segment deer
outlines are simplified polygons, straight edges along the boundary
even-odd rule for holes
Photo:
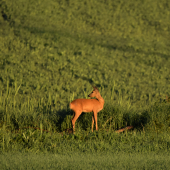
[[[75,131],[75,123],[78,118],[81,114],[83,112],[93,112],[92,121],[92,133],[93,131],[94,121],[95,119],[96,131],[98,130],[97,119],[97,113],[103,109],[104,105],[104,100],[100,94],[98,89],[97,87],[93,87],[93,91],[87,96],[92,98],[94,97],[97,99],[77,99],[73,100],[70,104],[70,109],[74,111],[73,116],[71,120],[73,132]]]

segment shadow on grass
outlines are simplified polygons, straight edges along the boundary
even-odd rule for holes
[[[127,113],[123,114],[123,118],[124,124],[126,121],[126,126],[120,127],[123,128],[127,126],[133,126],[133,130],[134,129],[141,131],[142,131],[145,126],[151,121],[150,115],[149,115],[148,111],[143,111],[141,114],[137,113],[132,115],[131,117],[129,113]]]
[[[135,129],[141,131],[142,131],[145,126],[151,121],[151,116],[147,110],[146,110],[139,114],[140,113],[134,113],[123,111],[123,113],[121,113],[121,109],[117,107],[114,107],[110,106],[107,111],[107,107],[102,111],[98,113],[98,123],[99,129],[102,129],[108,131],[109,128],[112,128],[109,130],[117,131],[121,129],[125,129],[127,127],[132,127],[128,130],[132,130]],[[71,110],[61,110],[58,112],[60,116],[61,115],[58,123],[60,123],[57,125],[60,125],[60,131],[64,131],[69,133],[72,129],[71,126],[71,119],[73,115],[73,111]],[[79,117],[76,122],[76,126],[85,131],[89,130],[90,129],[91,131],[92,117],[93,113],[85,113],[83,112]],[[95,122],[94,124],[94,131],[95,129]],[[103,124],[104,125],[107,124],[104,128]],[[110,123],[111,125],[111,126],[109,125]],[[66,126],[65,127],[65,128],[62,127]]]
[[[148,111],[144,111],[140,114],[137,114],[132,117],[132,123],[133,127],[139,130],[143,130],[143,126],[144,127],[149,123],[151,119],[149,114]]]
[[[129,129],[135,129],[140,131],[143,130],[143,126],[144,127],[151,121],[151,117],[150,113],[146,110],[142,111],[144,112],[139,113],[135,111],[129,110],[127,110],[118,106],[105,106],[105,107],[102,112],[98,114],[98,121],[100,125],[101,128],[104,129],[108,131],[109,129],[112,130],[117,131],[121,129],[123,129],[127,127],[132,127]]]

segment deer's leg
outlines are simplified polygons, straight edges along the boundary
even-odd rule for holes
[[[92,132],[93,132],[94,120],[94,115],[93,113],[92,120]]]
[[[82,111],[76,111],[74,115],[74,118],[72,118],[72,122],[73,132],[75,128],[75,123],[79,116],[80,116],[81,112]]]
[[[98,130],[97,119],[97,112],[94,112],[94,117],[96,126],[96,130]]]

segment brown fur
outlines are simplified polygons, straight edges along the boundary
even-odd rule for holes
[[[78,118],[81,114],[83,112],[93,112],[92,121],[92,133],[93,131],[94,121],[95,119],[96,129],[97,130],[98,130],[97,119],[97,113],[103,109],[104,104],[104,100],[101,96],[97,88],[95,87],[93,87],[94,89],[91,94],[87,95],[90,97],[96,97],[96,99],[77,99],[73,100],[70,104],[70,109],[74,111],[72,119],[71,118],[73,130],[75,129],[75,123]]]

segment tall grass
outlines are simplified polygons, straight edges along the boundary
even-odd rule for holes
[[[93,164],[96,168],[87,165],[86,168],[93,169],[102,167],[119,167],[119,169],[153,169],[157,168],[161,169],[169,167],[168,154],[170,150],[170,104],[164,99],[170,95],[170,72],[169,68],[170,58],[169,40],[170,26],[170,6],[167,0],[122,1],[102,0],[98,1],[78,0],[70,1],[66,0],[60,1],[31,1],[21,0],[15,1],[8,0],[0,2],[0,101],[0,149],[2,162],[0,168],[26,169],[28,164],[21,165],[16,161],[17,155],[24,160],[35,158],[36,162],[33,170],[42,165],[46,168],[47,164],[39,164],[40,160],[54,161],[59,160],[59,155],[62,161],[55,166],[53,162],[49,168],[56,167],[65,168],[69,167],[78,168],[72,161],[81,161],[79,170],[86,163]],[[72,112],[69,108],[69,103],[76,98],[86,98],[92,89],[92,84],[97,86],[105,102],[104,109],[98,113],[98,121],[99,131],[91,132],[91,125],[92,113],[83,113],[76,122],[76,134],[69,134],[67,129],[71,128],[71,122]],[[116,133],[117,130],[127,126],[133,126],[134,130]],[[5,159],[7,155],[14,160],[16,166]],[[42,152],[46,155],[41,157]],[[56,155],[56,159],[51,158]],[[69,161],[67,165],[65,159]]]
[[[125,151],[130,149],[144,151],[151,150],[149,151],[169,150],[169,139],[168,133],[170,129],[170,107],[169,103],[164,102],[151,105],[141,111],[137,109],[131,108],[127,105],[121,105],[118,99],[117,105],[112,105],[106,104],[103,110],[98,113],[98,120],[99,132],[91,133],[91,121],[92,113],[86,113],[81,115],[76,123],[76,135],[69,135],[63,131],[71,127],[71,122],[72,112],[67,108],[64,110],[58,110],[50,98],[54,98],[50,93],[47,99],[39,99],[28,97],[25,99],[17,93],[19,86],[16,88],[15,95],[10,94],[11,88],[7,86],[8,92],[4,95],[0,95],[0,109],[1,107],[0,116],[0,140],[1,144],[0,147],[1,151],[19,150],[32,151],[40,151],[61,152],[66,148],[71,151],[74,150],[80,150],[90,152],[94,149],[94,152],[102,151],[106,151],[112,148],[116,148]],[[134,130],[131,132],[126,132],[123,134],[116,134],[115,130],[125,127],[130,125],[134,126]]]

